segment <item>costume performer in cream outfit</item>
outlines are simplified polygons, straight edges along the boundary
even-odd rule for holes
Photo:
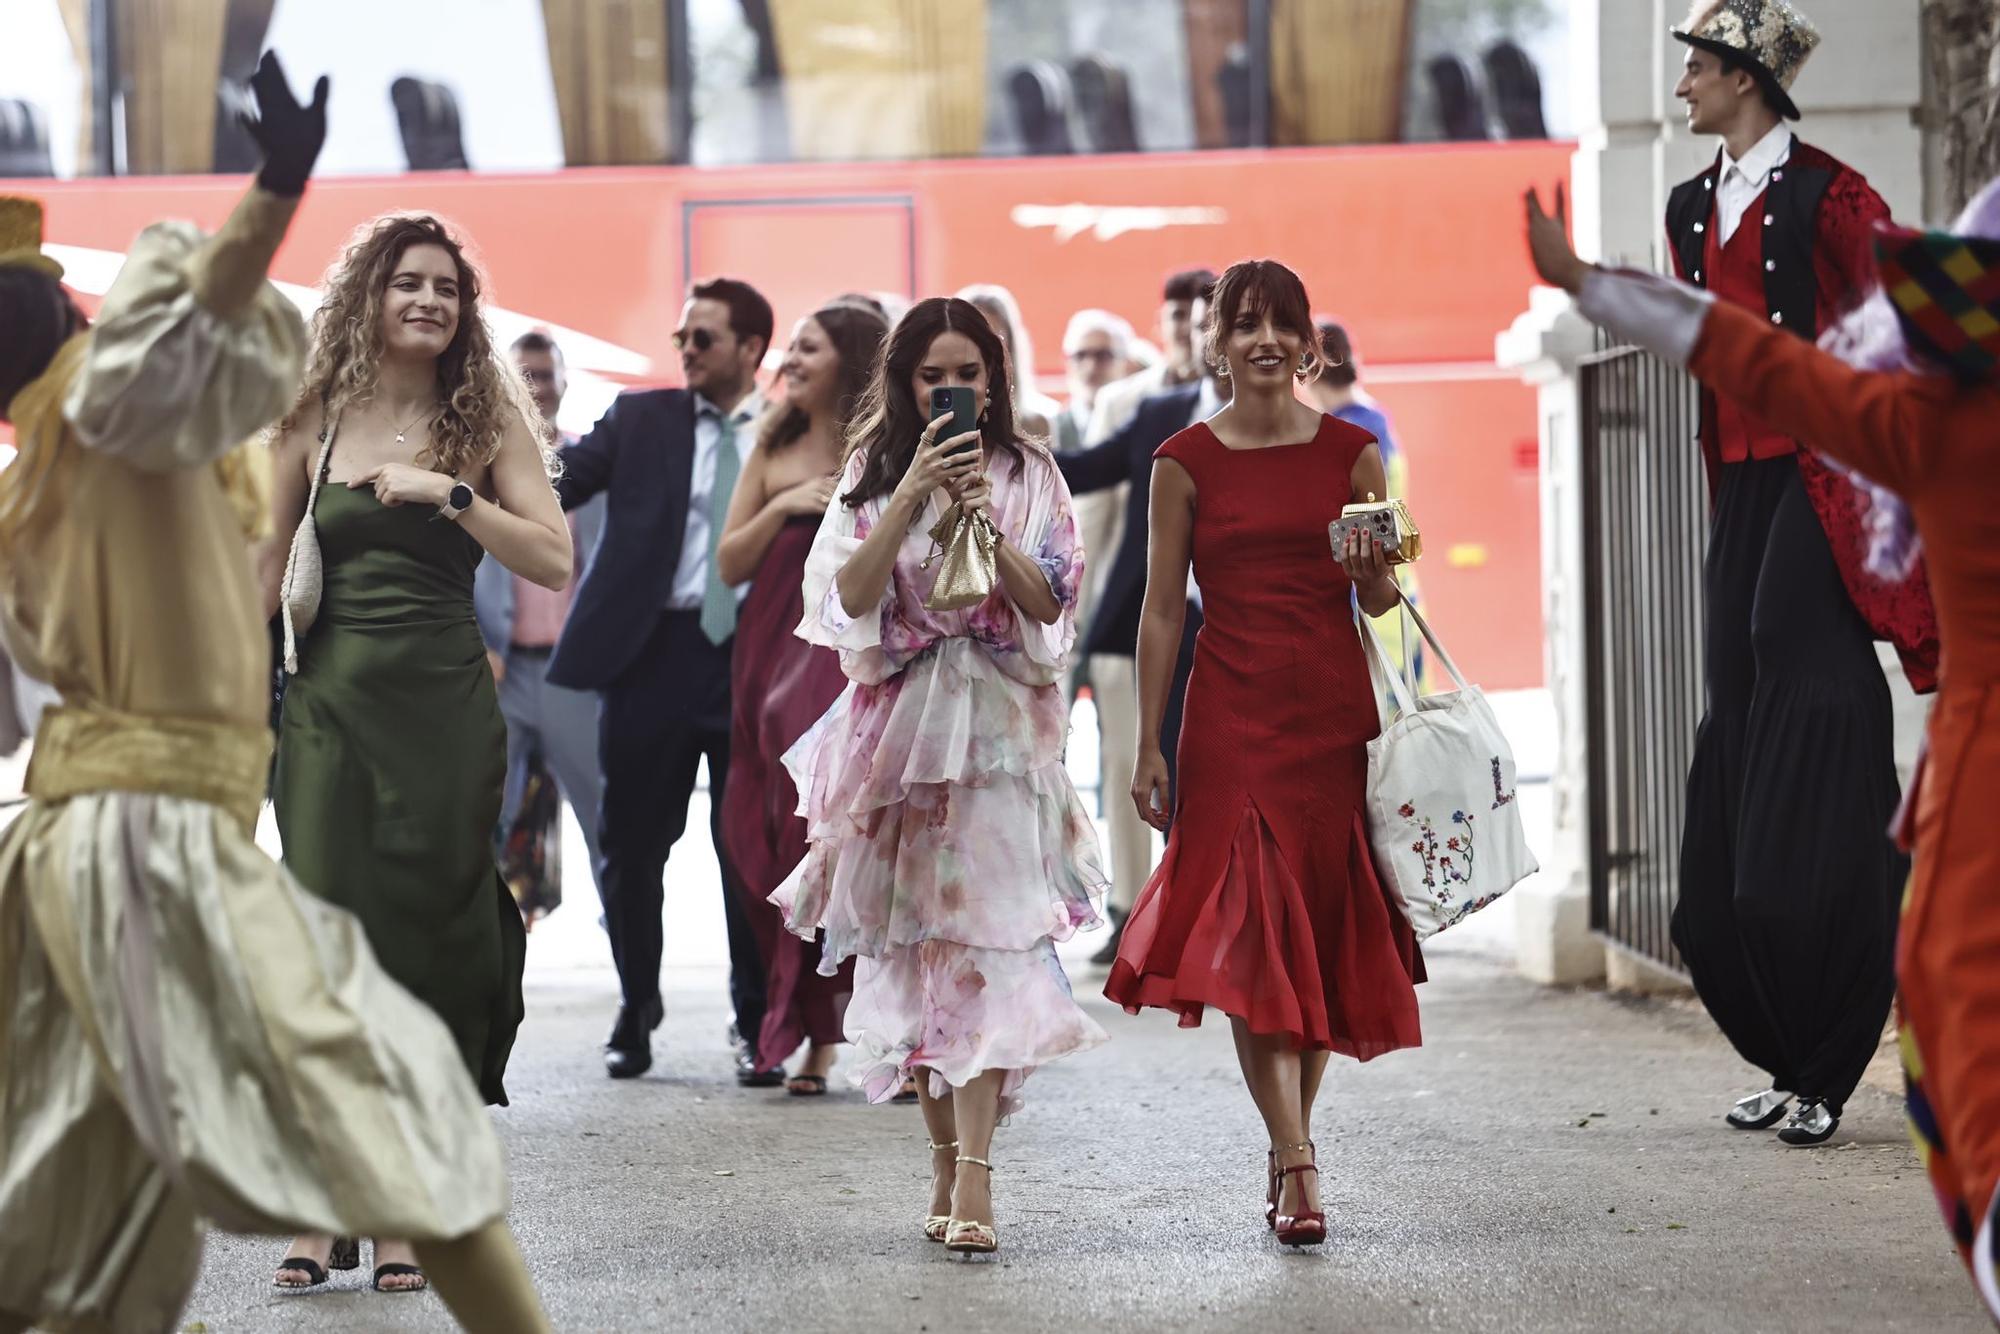
[[[269,761],[268,645],[245,543],[265,509],[249,438],[286,408],[302,376],[303,329],[295,309],[264,279],[324,138],[325,80],[309,108],[297,104],[268,54],[253,83],[266,162],[256,184],[212,240],[181,223],[143,231],[89,332],[56,281],[61,270],[39,254],[40,211],[25,200],[0,200],[0,411],[15,425],[19,458],[0,475],[0,627],[24,668],[63,696],[43,719],[27,776],[30,806],[0,837],[0,1328],[145,1334],[176,1328],[199,1264],[204,1224],[275,1235],[314,1231],[410,1237],[441,1294],[467,1329],[536,1332],[547,1327],[503,1217],[508,1199],[500,1146],[449,1034],[431,1012],[384,975],[352,918],[304,892],[251,842]]]

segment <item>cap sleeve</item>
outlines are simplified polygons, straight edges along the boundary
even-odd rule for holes
[[[64,400],[63,413],[84,445],[151,472],[202,466],[227,453],[286,412],[302,378],[305,329],[296,308],[268,282],[260,284],[246,308],[226,315],[201,303],[193,280],[205,235],[188,223],[159,223],[142,231],[106,297],[83,363]]]
[[[1322,431],[1329,433],[1331,441],[1341,460],[1343,468],[1350,472],[1368,447],[1379,443],[1378,435],[1363,426],[1325,413],[1322,420]],[[1387,462],[1385,458],[1385,475],[1387,470]]]
[[[1193,474],[1196,469],[1195,458],[1205,451],[1213,439],[1213,433],[1205,422],[1197,422],[1175,433],[1156,449],[1153,455],[1154,460],[1171,459]]]

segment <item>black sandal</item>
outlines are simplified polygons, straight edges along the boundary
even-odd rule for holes
[[[294,1271],[306,1274],[309,1281],[303,1284],[279,1282],[274,1275],[273,1286],[281,1291],[302,1291],[324,1285],[329,1279],[329,1270],[340,1271],[357,1269],[360,1263],[358,1238],[337,1237],[333,1241],[326,1266],[308,1258],[293,1256],[285,1258],[278,1267],[278,1272]]]
[[[375,1266],[371,1286],[375,1292],[397,1295],[420,1293],[428,1290],[428,1279],[419,1266],[405,1263],[389,1263]],[[383,1286],[384,1278],[415,1276],[421,1281],[413,1286],[389,1288]]]
[[[906,1076],[898,1090],[890,1100],[892,1104],[907,1104],[919,1102],[919,1094],[915,1076]]]
[[[828,1082],[825,1076],[800,1072],[790,1077],[786,1084],[788,1095],[796,1097],[816,1097],[825,1095],[828,1090]]]

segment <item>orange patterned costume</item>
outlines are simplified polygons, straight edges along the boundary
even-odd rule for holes
[[[1703,382],[1905,498],[1923,537],[1943,639],[1942,686],[1930,724],[1928,760],[1912,802],[1916,858],[1897,951],[1912,1127],[1953,1235],[1997,1317],[2000,1313],[1993,1258],[1994,1196],[2000,1180],[2000,912],[1994,911],[1993,886],[2000,881],[2000,848],[1988,826],[1991,794],[2000,784],[2000,388],[1990,380],[1973,386],[1942,375],[1861,372],[1749,313],[1717,302],[1707,313],[1689,367]]]

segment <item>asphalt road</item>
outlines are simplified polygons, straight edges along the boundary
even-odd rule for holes
[[[510,1080],[515,1106],[496,1114],[512,1153],[515,1223],[552,1316],[561,1330],[1042,1330],[1989,1331],[1950,1249],[1890,1095],[1864,1087],[1834,1145],[1803,1151],[1723,1127],[1720,1115],[1753,1078],[1689,1006],[1540,989],[1518,978],[1479,935],[1437,941],[1423,997],[1426,1047],[1330,1072],[1318,1126],[1333,1239],[1317,1253],[1285,1253],[1261,1226],[1263,1140],[1221,1024],[1183,1032],[1159,1015],[1130,1018],[1093,999],[1113,1043],[1034,1077],[1027,1107],[995,1142],[1002,1253],[995,1263],[954,1262],[919,1236],[928,1158],[914,1108],[869,1106],[844,1089],[818,1102],[735,1088],[729,1073],[721,972],[707,965],[669,970],[669,1015],[650,1077],[618,1085],[602,1076],[596,1052],[613,1002],[609,971],[580,961],[531,970],[529,1017]],[[311,1295],[275,1295],[268,1285],[279,1242],[216,1236],[188,1320],[205,1331],[412,1331],[450,1328],[437,1298],[372,1295],[357,1272]],[[1078,993],[1095,997],[1098,974],[1078,967]]]

